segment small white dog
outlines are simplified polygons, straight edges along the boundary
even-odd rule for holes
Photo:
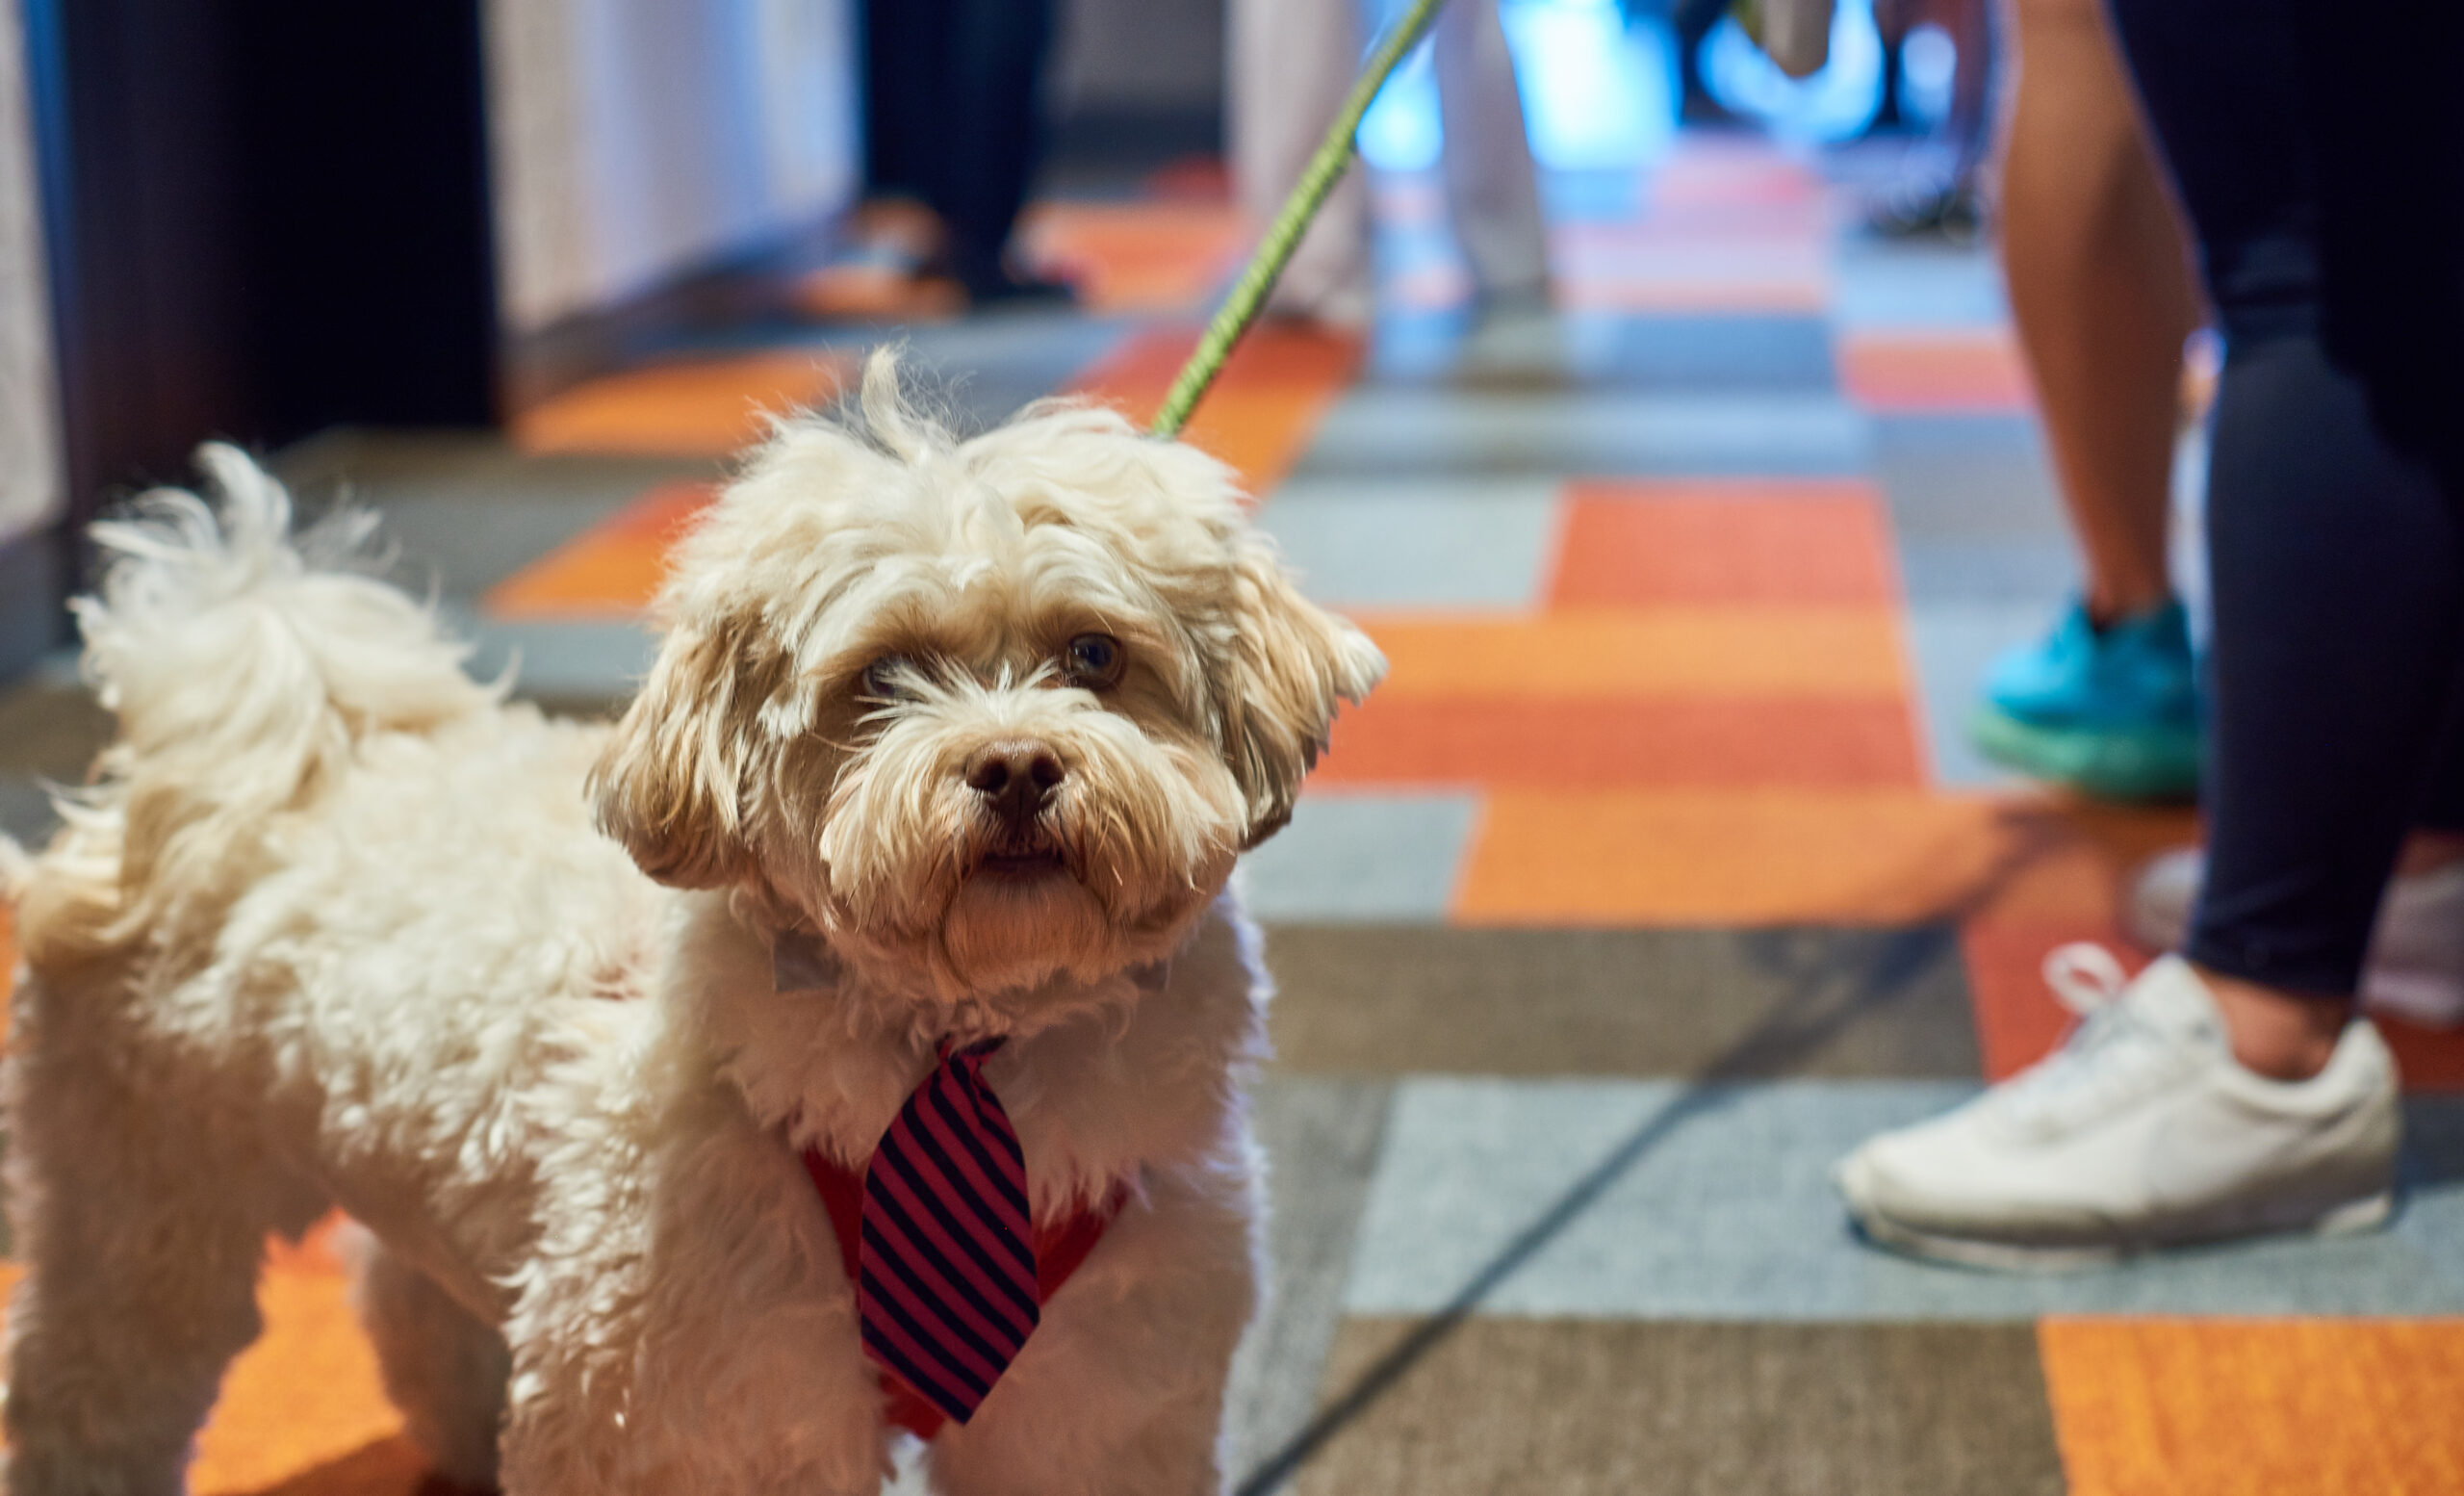
[[[121,732],[48,852],[12,873],[25,962],[9,1063],[11,1207],[29,1274],[9,1313],[9,1493],[170,1496],[227,1359],[257,1332],[253,1287],[266,1233],[296,1233],[337,1204],[369,1227],[360,1296],[392,1395],[447,1479],[526,1496],[871,1493],[887,1470],[885,1380],[863,1350],[844,1252],[806,1155],[857,1174],[945,1046],[1004,1040],[983,1073],[1016,1129],[1038,1228],[1117,1209],[978,1413],[932,1441],[930,1479],[946,1492],[1215,1492],[1227,1364],[1258,1297],[1259,1176],[1241,1085],[1264,1049],[1258,940],[1225,886],[1237,854],[1280,827],[1341,699],[1359,700],[1384,670],[1367,638],[1298,596],[1219,463],[1094,408],[1052,403],[962,445],[906,407],[886,355],[873,360],[857,420],[785,422],[684,541],[658,607],[667,634],[647,686],[613,729],[549,721],[468,678],[425,608],[353,566],[371,522],[333,521],[292,546],[284,493],[235,451],[208,451],[223,506],[167,492],[96,536],[116,559],[81,615],[90,668]]]

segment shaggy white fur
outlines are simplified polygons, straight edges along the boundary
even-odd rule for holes
[[[1008,1036],[988,1072],[1021,1135],[1040,1220],[1129,1185],[1133,1199],[972,1422],[934,1441],[929,1479],[949,1493],[1216,1491],[1226,1365],[1257,1299],[1258,1172],[1240,1084],[1264,1048],[1257,940],[1225,884],[1237,852],[1280,826],[1335,709],[1383,672],[1366,637],[1298,597],[1219,464],[1094,408],[1048,403],[962,445],[911,413],[884,356],[862,384],[862,420],[783,422],[685,542],[659,604],[667,638],[646,689],[614,728],[550,722],[471,680],[424,609],[358,568],[370,522],[346,517],[291,543],[283,491],[237,451],[206,451],[222,507],[164,492],[96,536],[116,559],[81,613],[90,668],[121,731],[39,860],[6,859],[26,959],[8,1070],[13,1217],[29,1272],[10,1314],[9,1493],[169,1496],[227,1358],[252,1337],[260,1244],[340,1204],[359,1221],[360,1303],[408,1425],[450,1479],[523,1495],[873,1492],[891,1453],[833,1232],[798,1157],[809,1146],[860,1167],[943,1040]]]

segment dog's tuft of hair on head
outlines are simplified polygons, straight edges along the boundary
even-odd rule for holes
[[[1091,979],[1168,953],[1227,877],[1234,856],[1282,825],[1341,700],[1359,700],[1384,671],[1367,637],[1301,598],[1270,541],[1250,526],[1231,471],[1194,448],[1139,434],[1117,412],[1079,401],[1041,401],[996,429],[962,442],[904,397],[894,353],[872,354],[853,411],[786,420],[680,545],[657,607],[667,634],[653,673],[593,772],[600,821],[654,877],[683,886],[746,888],[855,960],[932,975],[942,999],[1029,989],[1060,973]],[[1046,765],[1040,798],[995,812],[978,769],[995,746]],[[1069,675],[1069,653],[1089,640],[1118,666],[1100,680]],[[1019,873],[1016,845],[1050,849],[1050,876]]]
[[[899,350],[886,345],[868,354],[855,402],[863,433],[887,453],[911,464],[950,451],[957,443],[948,427],[922,410],[904,385],[899,373]]]

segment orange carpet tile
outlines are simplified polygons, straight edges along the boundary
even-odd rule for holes
[[[952,321],[967,310],[965,292],[953,278],[917,274],[911,266],[898,262],[857,261],[824,266],[799,278],[789,296],[794,308],[806,317],[826,322],[935,323]]]
[[[1830,229],[1820,180],[1802,165],[1766,150],[1739,150],[1721,142],[1689,138],[1681,142],[1650,182],[1648,211],[1619,221],[1564,221],[1551,237],[1561,305],[1585,310],[1765,313],[1814,312],[1826,307],[1832,291]]]
[[[772,350],[731,357],[654,364],[589,380],[516,414],[510,425],[514,440],[525,451],[701,455],[725,456],[761,436],[768,414],[830,401],[855,371],[847,354],[816,350]]]
[[[679,483],[655,489],[491,588],[482,601],[486,612],[500,618],[621,618],[638,616],[648,608],[664,577],[667,550],[716,494],[711,484]]]
[[[2394,1053],[2404,1089],[2414,1092],[2464,1092],[2464,1031],[2430,1029],[2379,1014],[2373,1019]]]
[[[1716,133],[1689,133],[1681,137],[1651,181],[1648,220],[1740,207],[1795,207],[1821,210],[1825,190],[1823,180],[1806,162],[1747,135],[1728,136]]]
[[[1903,698],[1910,682],[1897,621],[1882,610],[1834,607],[1739,607],[1715,606],[1642,609],[1569,608],[1521,617],[1484,618],[1466,614],[1353,615],[1386,654],[1391,670],[1366,709],[1407,698],[1504,696],[1532,699],[1656,697],[1836,699]]]
[[[1184,438],[1238,470],[1251,494],[1263,498],[1283,480],[1327,410],[1352,379],[1364,354],[1359,338],[1296,326],[1260,325],[1239,346],[1185,431]],[[1165,328],[1139,332],[1072,381],[1072,392],[1117,403],[1142,426],[1152,418],[1198,340],[1196,330]]]
[[[1329,403],[1348,381],[1361,354],[1357,340],[1270,327],[1254,334],[1234,356],[1189,433],[1192,440],[1240,468],[1255,492],[1263,493],[1279,480]],[[663,574],[666,550],[682,525],[710,496],[703,485],[683,484],[655,490],[494,587],[483,604],[494,616],[536,618],[619,618],[635,616],[647,607]],[[1141,334],[1077,379],[1077,390],[1120,402],[1141,422],[1151,416],[1194,341],[1194,333]]]
[[[1395,665],[1391,685],[1339,724],[1322,773],[1331,785],[1465,786],[1486,793],[1450,913],[1458,922],[1699,924],[1786,922],[1888,923],[1959,912],[1980,897],[2020,845],[2018,825],[1993,801],[1926,793],[1888,525],[1879,492],[1862,481],[1774,480],[1598,481],[1570,484],[1541,613],[1522,619],[1371,618],[1367,624]]]
[[[1220,202],[1230,200],[1235,188],[1229,165],[1219,155],[1209,153],[1196,153],[1172,159],[1147,174],[1141,187],[1154,200],[1176,201],[1188,200]]]
[[[1559,277],[1556,300],[1563,310],[1625,314],[1670,313],[1789,314],[1821,312],[1830,301],[1827,257],[1819,246],[1705,245],[1689,246],[1566,244],[1561,234],[1552,257]]]
[[[1228,202],[1191,198],[1162,201],[1053,203],[1032,210],[1023,226],[1028,251],[1040,271],[1072,281],[1086,309],[1096,314],[1194,312],[1236,268],[1249,242],[1245,224]]]
[[[2118,923],[1985,918],[1967,920],[1961,934],[1986,1077],[2000,1080],[2035,1062],[2054,1048],[2068,1030],[2072,1017],[2051,994],[2040,976],[2043,958],[2056,947],[2072,941],[2094,941],[2115,952],[2133,972],[2150,958],[2123,935]],[[2395,1055],[2401,1083],[2407,1092],[2464,1093],[2464,1030],[2428,1029],[2382,1013],[2371,1017]]]
[[[2464,1387],[2464,1320],[2049,1319],[2039,1326],[2040,1352],[2071,1496],[2447,1496],[2464,1489],[2464,1417],[2454,1416],[2457,1388]]]
[[[1841,387],[1854,402],[1866,409],[1893,413],[2024,413],[2034,407],[2033,384],[2010,329],[1994,329],[1872,332],[1843,332],[1834,340]]]
[[[1976,918],[1964,923],[1960,937],[1985,1077],[1990,1080],[2004,1079],[2049,1054],[2069,1031],[2074,1017],[2052,993],[2041,975],[2046,955],[2063,944],[2080,941],[2093,941],[2112,951],[2134,975],[2150,957],[2129,941],[2116,924]]]
[[[2055,793],[2012,801],[2013,855],[2004,871],[1971,908],[1961,932],[1982,1057],[1988,1078],[2003,1078],[2048,1053],[2067,1030],[2072,1017],[2049,992],[2040,974],[2045,955],[2062,944],[2084,940],[2103,944],[2134,970],[2148,958],[2121,934],[2120,899],[2137,868],[2155,854],[2196,839],[2196,814],[2186,809],[2118,807]]]
[[[195,1496],[261,1491],[399,1435],[402,1421],[383,1392],[375,1359],[347,1300],[345,1272],[330,1251],[330,1223],[295,1248],[275,1244],[261,1281],[258,1299],[266,1331],[231,1366],[213,1415],[199,1438],[190,1487]]]
[[[2134,972],[2155,953],[2137,948],[2123,933],[2120,903],[2138,868],[2154,854],[2197,840],[2197,816],[2188,809],[2131,808],[2050,795],[2010,801],[2013,860],[1974,905],[1960,929],[1986,1077],[1999,1080],[2033,1063],[2054,1047],[2070,1026],[2071,1016],[2047,990],[2040,971],[2045,955],[2063,943],[2088,940],[2106,945]],[[2374,1019],[2396,1055],[2404,1085],[2409,1091],[2464,1092],[2464,1031],[2430,1030],[2380,1015]]]
[[[196,1496],[410,1496],[425,1475],[424,1461],[400,1438],[403,1422],[384,1394],[374,1355],[347,1301],[345,1273],[330,1250],[330,1221],[298,1245],[272,1242],[257,1294],[264,1331],[232,1362],[189,1469],[189,1490]],[[0,1264],[0,1286],[13,1291],[22,1271]]]
[[[230,1367],[213,1414],[199,1439],[188,1485],[193,1496],[413,1496],[425,1473],[423,1461],[398,1439],[402,1422],[384,1394],[372,1353],[347,1303],[343,1269],[330,1251],[331,1222],[297,1245],[273,1242],[258,1294],[264,1332]],[[12,912],[0,904],[0,1002],[10,993],[15,964]],[[0,1263],[0,1295],[13,1292],[22,1273],[13,1263]]]
[[[1785,923],[1906,924],[1953,918],[1979,900],[2017,852],[2021,832],[1996,799],[1903,789],[1781,788],[1620,790],[1583,793],[1508,787],[1486,797],[1450,913],[1457,923],[1742,926]]]
[[[1808,479],[1658,482],[1583,481],[1571,485],[1559,556],[1548,592],[1553,606],[1637,606],[1707,603],[1896,607],[1899,590],[1886,520],[1877,489],[1859,480]]]
[[[1895,700],[1739,699],[1532,700],[1527,698],[1373,700],[1364,709],[1343,714],[1314,779],[1324,785],[1516,787],[1566,790],[1633,787],[1915,787],[1923,777],[1903,704]]]

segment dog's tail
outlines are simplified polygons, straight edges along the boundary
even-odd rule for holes
[[[130,517],[95,525],[91,532],[106,560],[98,589],[72,605],[85,643],[83,669],[120,726],[93,788],[62,805],[70,843],[116,840],[116,906],[125,919],[148,904],[176,903],[244,876],[274,817],[346,773],[357,743],[373,732],[426,730],[488,707],[502,694],[464,673],[468,648],[442,635],[431,608],[374,577],[373,515],[346,508],[293,539],[290,499],[281,485],[235,447],[207,445],[197,458],[219,498],[218,512],[192,492],[162,488],[140,497]]]

